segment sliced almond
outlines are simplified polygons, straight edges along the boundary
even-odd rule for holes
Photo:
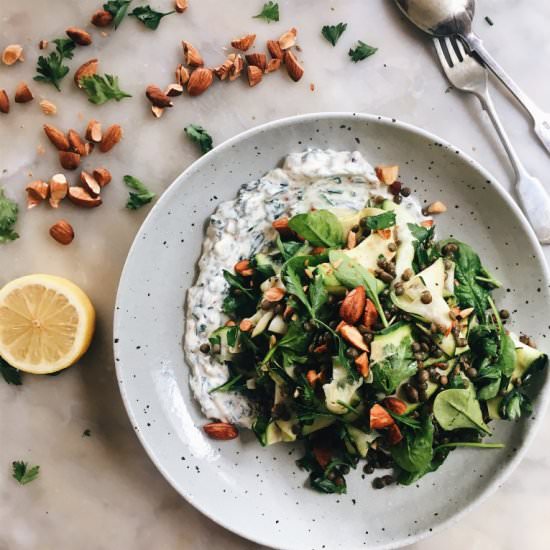
[[[260,68],[262,72],[266,69],[267,63],[266,55],[263,53],[252,53],[245,56],[248,65],[254,66]]]
[[[101,167],[93,170],[93,176],[100,186],[100,187],[104,187],[110,183],[112,178],[111,174],[108,169],[104,168],[105,167]]]
[[[58,208],[60,202],[66,197],[68,189],[68,183],[66,178],[63,174],[59,173],[54,175],[50,180],[49,184],[50,194],[49,200],[50,206],[54,208]]]
[[[83,187],[93,198],[99,196],[101,190],[101,186],[99,184],[92,175],[84,171],[82,171],[80,175],[80,180]]]
[[[222,64],[214,69],[214,72],[221,81],[226,80],[229,75],[232,66],[236,57],[236,54],[230,54]]]
[[[68,151],[70,147],[69,141],[63,132],[54,126],[45,124],[43,127],[45,133],[51,142],[58,150],[63,151]]]
[[[256,36],[255,34],[249,34],[233,40],[232,39],[231,44],[233,48],[243,51],[247,51],[253,44],[255,40]]]
[[[267,43],[267,48],[270,54],[273,59],[278,59],[282,61],[283,59],[284,54],[278,41],[276,40],[268,40]]]
[[[59,158],[61,166],[67,170],[75,170],[80,164],[80,160],[81,156],[77,153],[70,151],[59,151]]]
[[[296,82],[300,80],[304,74],[304,70],[300,64],[292,51],[288,50],[289,51],[285,51],[284,58],[284,62],[286,66],[289,76]]]
[[[123,133],[122,129],[119,124],[114,124],[107,128],[99,145],[99,150],[104,153],[109,151],[122,139]]]
[[[10,107],[10,103],[9,98],[5,90],[4,89],[0,89],[0,112],[4,113],[5,114],[9,113]]]
[[[179,64],[176,70],[176,82],[181,85],[183,86],[184,85],[188,82],[189,78],[189,73],[188,69],[181,64]]]
[[[73,228],[70,223],[65,220],[59,220],[52,226],[50,228],[49,232],[52,238],[61,244],[66,245],[70,244],[73,240],[75,235]]]
[[[270,60],[267,64],[265,71],[267,73],[275,72],[275,71],[279,70],[280,67],[282,62],[281,59],[275,58]]]
[[[160,118],[164,113],[165,109],[161,107],[158,107],[154,105],[151,106],[151,111],[155,118]]]
[[[16,88],[15,95],[14,99],[16,103],[26,103],[32,101],[33,97],[32,93],[25,82],[20,82]]]
[[[263,76],[263,72],[259,67],[250,65],[247,68],[247,75],[250,88],[255,86],[261,82]]]
[[[213,81],[213,74],[212,70],[204,68],[198,68],[191,73],[189,80],[187,83],[187,90],[190,96],[197,96],[203,93],[209,88]]]
[[[338,331],[341,335],[344,340],[353,346],[360,350],[364,351],[368,351],[368,347],[365,342],[362,335],[356,327],[349,325],[345,323],[341,323],[341,325]]]
[[[55,104],[48,100],[44,99],[42,99],[39,103],[40,107],[42,111],[45,115],[55,115],[57,112],[57,108]]]
[[[90,34],[82,28],[74,27],[69,27],[66,31],[67,36],[77,44],[81,46],[89,46],[92,42],[92,38]]]
[[[87,156],[91,154],[93,152],[95,145],[94,143],[86,142],[85,145],[85,156]]]
[[[230,81],[233,81],[240,77],[241,74],[244,67],[244,61],[241,55],[237,54],[230,69],[229,78]]]
[[[99,197],[92,197],[84,188],[75,186],[71,186],[68,190],[68,199],[76,205],[88,208],[96,207],[102,204],[102,199]]]
[[[99,64],[98,59],[90,59],[80,66],[76,71],[74,75],[74,81],[76,85],[80,88],[82,88],[81,80],[86,77],[89,77],[97,74],[98,66]]]
[[[391,185],[398,179],[399,173],[399,165],[381,165],[376,167],[375,168],[375,172],[378,179],[383,183],[387,185]]]
[[[278,41],[279,45],[282,50],[286,50],[294,46],[296,42],[297,29],[293,27],[288,31],[281,35]]]
[[[461,319],[464,319],[468,317],[474,312],[474,308],[472,307],[468,308],[466,308],[462,310],[460,310],[459,315]]]
[[[112,14],[108,11],[101,9],[94,12],[91,19],[91,23],[97,27],[105,27],[110,25],[113,20]]]
[[[43,39],[39,41],[39,45],[38,45],[40,50],[48,49],[47,48],[49,43],[48,40],[44,39]]]
[[[74,129],[70,129],[67,135],[70,146],[72,150],[82,156],[86,156],[88,153],[85,142],[80,136]]]
[[[11,44],[6,47],[3,51],[2,56],[2,62],[6,65],[10,66],[19,61],[21,62],[24,61],[23,53],[23,49],[21,45],[17,44]]]
[[[435,201],[427,206],[426,210],[428,214],[438,214],[443,213],[447,211],[447,207],[443,202],[439,201]]]
[[[87,140],[96,143],[100,143],[102,139],[102,135],[101,124],[97,120],[91,119],[88,124],[85,135]]]
[[[158,87],[154,85],[149,85],[146,89],[146,96],[153,105],[157,107],[164,108],[173,106],[171,99]]]
[[[234,269],[235,272],[240,275],[246,277],[253,276],[254,272],[253,268],[251,268],[249,260],[241,260],[235,264]]]
[[[188,7],[188,0],[175,0],[174,5],[176,12],[181,13],[183,13]]]
[[[169,97],[176,97],[182,95],[184,90],[182,85],[174,83],[168,85],[164,91],[164,94],[168,96]]]
[[[204,62],[202,57],[198,51],[191,43],[186,41],[182,41],[182,44],[184,52],[185,63],[192,67],[200,67],[204,65]]]

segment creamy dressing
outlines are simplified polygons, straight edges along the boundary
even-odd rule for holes
[[[387,186],[379,183],[373,168],[359,152],[338,152],[330,150],[311,149],[304,152],[287,155],[282,167],[271,171],[261,178],[243,185],[236,199],[222,203],[211,217],[203,244],[197,282],[188,290],[184,349],[187,361],[191,367],[190,386],[206,417],[251,427],[255,414],[254,408],[247,398],[237,393],[208,392],[227,381],[229,369],[214,357],[200,352],[200,345],[207,342],[209,335],[226,321],[222,306],[228,286],[223,276],[223,269],[232,270],[235,263],[263,250],[276,236],[271,222],[284,215],[289,216],[315,208],[338,211],[342,209],[360,211],[372,195],[389,196]],[[420,210],[409,198],[405,203],[415,214]]]

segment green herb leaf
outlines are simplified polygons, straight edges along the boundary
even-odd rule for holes
[[[420,474],[418,477],[429,471],[433,456],[433,441],[434,427],[430,416],[427,416],[422,419],[421,427],[417,429],[404,428],[403,433],[403,440],[397,445],[391,447],[391,454],[396,464],[401,468],[409,473]]]
[[[523,393],[522,391],[517,388],[513,388],[510,392],[503,397],[499,407],[500,416],[505,419],[510,420],[517,420],[522,416],[531,414],[533,410],[532,404],[528,396]]]
[[[158,27],[162,18],[168,15],[175,13],[174,10],[164,13],[153,10],[149,5],[136,7],[128,16],[134,16],[144,24],[148,28],[155,31]]]
[[[314,278],[313,282],[309,286],[309,297],[311,305],[314,318],[317,318],[323,306],[327,303],[328,299],[328,292],[324,284],[322,276],[318,273]]]
[[[494,443],[472,442],[448,442],[450,443],[441,444],[434,448],[434,452],[447,448],[455,448],[462,447],[469,448],[492,449],[500,449],[505,448],[505,445],[501,443]]]
[[[264,4],[262,9],[260,13],[252,17],[261,18],[269,22],[273,21],[278,23],[279,19],[279,6],[277,2],[269,1]]]
[[[372,363],[371,366],[374,378],[373,383],[376,389],[388,395],[392,394],[402,382],[415,374],[417,370],[417,365],[413,357],[411,348],[412,338],[408,337],[400,342],[399,347],[389,344],[384,347],[384,360]]]
[[[484,423],[480,406],[472,386],[467,389],[453,389],[445,390],[439,393],[434,400],[433,411],[436,420],[443,429],[451,431],[460,428],[471,428],[476,429],[487,434],[491,433],[490,428]]]
[[[213,147],[213,142],[212,138],[204,128],[199,125],[191,124],[184,129],[185,132],[190,139],[198,145],[202,153],[204,154],[210,151]]]
[[[12,477],[15,479],[22,485],[24,485],[36,479],[39,474],[39,466],[28,467],[28,463],[21,461],[13,461],[12,464],[12,470],[13,468]]]
[[[312,318],[314,317],[314,311],[307,295],[303,289],[303,286],[300,277],[294,268],[289,264],[283,272],[283,279],[288,292],[297,298],[306,308]]]
[[[255,298],[251,290],[244,287],[243,283],[239,277],[226,270],[223,270],[223,274],[224,278],[230,285],[232,287],[239,289],[244,294],[251,299]]]
[[[56,46],[56,51],[49,54],[47,57],[39,56],[36,70],[38,74],[33,80],[51,83],[60,92],[59,81],[66,76],[69,71],[69,67],[62,64],[64,59],[73,59],[75,44],[72,40],[61,38],[53,41]]]
[[[343,229],[341,224],[337,217],[331,212],[327,210],[318,210],[310,212],[296,215],[289,220],[289,227],[313,246],[326,247],[338,247],[343,245],[344,241]]]
[[[396,216],[395,212],[391,211],[387,211],[382,214],[367,217],[366,222],[368,228],[372,230],[378,230],[385,229],[396,225]]]
[[[107,74],[101,75],[97,74],[81,78],[79,81],[83,89],[88,96],[88,100],[95,104],[103,104],[112,99],[118,102],[119,101],[125,98],[132,97],[131,95],[121,90],[119,86],[118,77],[116,76]]]
[[[113,17],[113,21],[115,29],[117,29],[123,19],[132,0],[110,0],[103,5],[103,9],[109,12]]]
[[[19,370],[11,366],[0,357],[0,373],[7,384],[16,385],[22,385],[21,374]]]
[[[308,245],[302,242],[290,241],[282,241],[279,234],[277,234],[276,239],[276,245],[282,257],[285,262],[298,255],[303,254],[309,249]]]
[[[6,197],[2,188],[0,188],[0,244],[4,244],[16,239],[20,236],[15,232],[13,228],[17,220],[18,214],[18,204]]]
[[[246,387],[246,383],[244,379],[242,374],[238,374],[232,377],[226,382],[212,389],[207,393],[211,394],[217,392],[222,392],[235,391],[236,389]]]
[[[156,197],[155,193],[149,191],[141,181],[134,177],[126,174],[123,178],[124,184],[138,192],[130,192],[126,207],[127,209],[136,210],[149,203]]]
[[[350,49],[348,54],[353,62],[357,62],[363,60],[372,55],[379,49],[374,47],[373,47],[361,41],[358,41],[358,44],[355,49]]]
[[[337,42],[346,29],[348,24],[342,22],[335,25],[327,26],[323,26],[321,32],[324,38],[334,46],[335,46]]]

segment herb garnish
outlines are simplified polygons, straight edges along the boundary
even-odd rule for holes
[[[346,29],[348,24],[342,22],[335,25],[328,26],[323,26],[321,32],[324,38],[334,46],[335,46],[337,42]]]
[[[269,1],[264,4],[262,9],[260,13],[252,17],[261,18],[269,22],[273,21],[278,23],[279,19],[279,6],[277,2]]]
[[[192,124],[184,128],[185,132],[190,139],[198,145],[202,153],[204,154],[210,151],[213,147],[213,142],[212,138],[208,133],[203,127],[199,125]]]
[[[367,217],[366,221],[367,227],[371,230],[380,230],[395,226],[396,222],[396,215],[394,211],[389,211],[378,215],[372,216]]]
[[[22,385],[21,374],[19,370],[11,366],[0,357],[0,373],[4,379],[7,384],[18,385]]]
[[[82,78],[80,81],[82,88],[86,93],[90,102],[100,105],[112,99],[118,102],[119,101],[125,98],[132,97],[131,95],[121,90],[119,86],[118,77],[113,75],[106,74],[102,76],[97,74]]]
[[[0,244],[6,243],[17,239],[19,236],[13,229],[18,217],[18,205],[13,201],[7,198],[4,193],[4,190],[0,188]]]
[[[350,49],[348,54],[353,62],[357,62],[363,60],[377,52],[378,48],[369,45],[361,41],[358,41],[358,44],[355,49]]]
[[[128,16],[134,16],[144,24],[148,28],[155,31],[158,27],[162,18],[168,15],[175,13],[174,10],[164,13],[153,10],[149,5],[136,7]]]
[[[126,207],[131,210],[136,210],[145,205],[151,202],[156,195],[153,192],[149,191],[141,181],[134,177],[126,174],[123,178],[124,183],[129,187],[137,191],[136,193],[130,191]]]
[[[13,468],[12,477],[15,479],[22,485],[24,485],[32,481],[38,477],[40,467],[37,465],[29,468],[28,463],[21,461],[13,461],[12,464],[12,470]]]
[[[69,71],[69,67],[63,64],[64,59],[73,59],[75,44],[71,39],[60,38],[53,41],[56,46],[56,51],[49,54],[47,57],[39,56],[37,63],[37,71],[38,75],[34,77],[34,80],[50,83],[60,92],[59,81],[66,76]]]
[[[103,9],[109,12],[113,17],[113,21],[115,29],[117,29],[124,17],[127,11],[128,7],[132,0],[110,0],[103,5]]]

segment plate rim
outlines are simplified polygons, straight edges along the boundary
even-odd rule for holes
[[[497,185],[491,185],[491,190],[499,195],[516,215],[524,232],[535,250],[536,260],[541,266],[545,285],[550,286],[550,271],[541,246],[530,224],[522,211],[511,195],[490,172],[463,150],[433,133],[410,123],[405,122],[393,117],[348,111],[329,111],[299,114],[278,119],[247,129],[224,141],[205,154],[194,161],[173,180],[150,210],[137,231],[128,252],[120,276],[116,294],[113,321],[113,350],[115,358],[119,357],[117,342],[114,337],[118,332],[124,312],[119,306],[122,297],[130,259],[134,254],[143,233],[149,222],[159,210],[163,209],[180,182],[186,178],[187,174],[210,162],[211,157],[241,141],[257,134],[280,127],[298,123],[323,119],[355,120],[392,125],[432,141],[448,149],[452,149],[487,180]],[[418,542],[444,530],[454,524],[493,494],[511,475],[524,457],[540,428],[550,401],[550,381],[547,381],[540,389],[536,418],[531,422],[526,430],[526,436],[519,448],[491,482],[472,500],[456,513],[429,529],[425,529],[409,537],[377,546],[378,550],[391,550]],[[123,360],[115,360],[116,377],[124,406],[133,430],[151,461],[176,492],[197,510],[214,522],[231,532],[247,540],[269,547],[276,548],[269,542],[267,534],[264,538],[247,533],[225,521],[223,517],[217,517],[200,504],[195,497],[184,493],[173,476],[164,466],[160,454],[150,445],[132,404],[127,392],[128,385],[121,382],[124,377]],[[276,547],[285,550],[295,550],[296,546]]]

